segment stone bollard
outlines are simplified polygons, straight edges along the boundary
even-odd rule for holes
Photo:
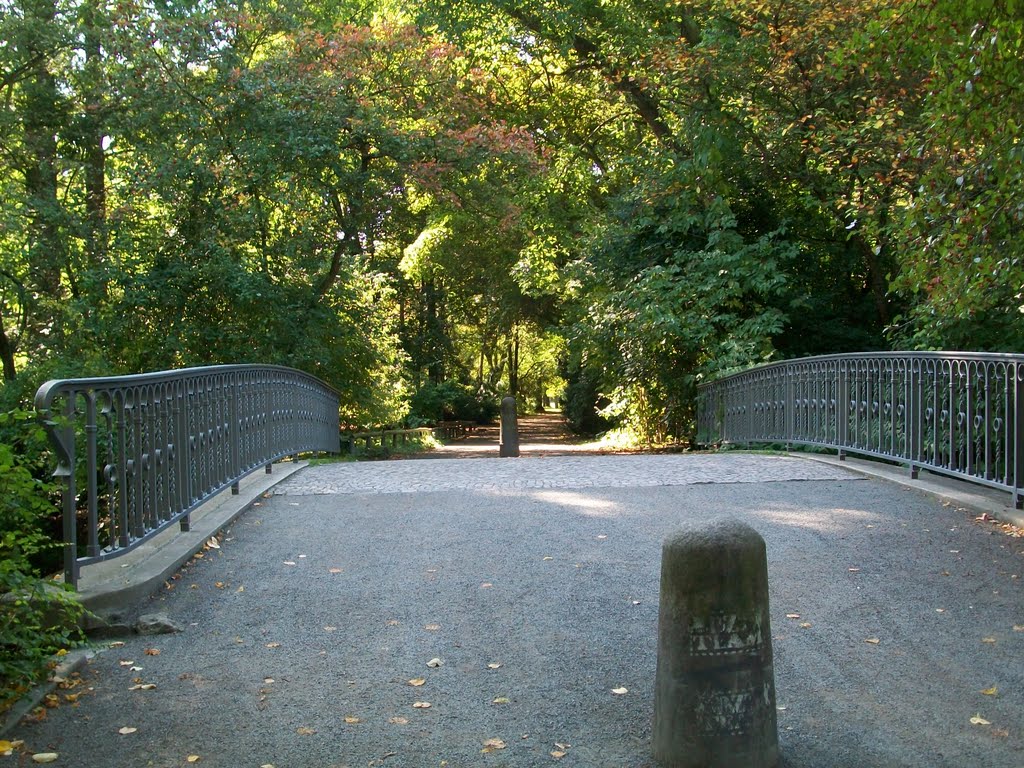
[[[657,763],[665,768],[775,768],[778,763],[778,742],[765,543],[758,533],[739,520],[727,519],[685,529],[665,540],[662,555],[658,648],[652,749]]]
[[[499,457],[516,457],[520,456],[518,434],[516,402],[514,397],[508,396],[502,400],[500,408],[500,430]]]

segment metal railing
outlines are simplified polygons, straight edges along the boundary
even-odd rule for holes
[[[821,446],[839,450],[840,459],[848,452],[905,463],[916,478],[920,468],[1011,492],[1015,506],[1021,508],[1024,477],[1024,355],[949,352],[921,353],[871,353],[812,357],[764,365],[702,385],[698,397],[698,443],[779,443]]]
[[[273,460],[303,452],[339,452],[338,393],[317,378],[296,370],[276,366],[226,365],[125,376],[47,381],[36,393],[35,406],[56,450],[58,466],[55,475],[62,483],[65,581],[76,586],[81,566],[123,555],[176,522],[187,532],[190,512],[229,486],[236,493],[238,480],[263,466],[269,474]],[[85,542],[78,541],[79,520],[85,524]]]

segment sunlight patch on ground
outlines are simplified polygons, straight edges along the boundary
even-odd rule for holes
[[[579,492],[550,490],[551,491],[538,491],[528,494],[533,498],[539,501],[573,508],[585,516],[598,517],[611,517],[619,514],[618,505],[613,502],[601,499]]]
[[[844,531],[854,527],[860,528],[885,522],[886,518],[880,514],[857,509],[837,508],[821,510],[810,510],[806,507],[783,505],[775,505],[769,508],[753,512],[754,516],[776,524],[813,530],[825,533],[834,533]]]

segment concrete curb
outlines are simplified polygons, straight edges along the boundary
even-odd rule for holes
[[[191,531],[182,533],[175,525],[123,557],[85,567],[81,572],[77,596],[87,610],[109,622],[118,623],[139,603],[155,591],[188,560],[217,532],[231,523],[267,491],[307,465],[305,461],[275,463],[273,473],[255,472],[239,481],[239,493],[235,496],[226,489],[191,514]],[[87,629],[105,626],[94,621]]]
[[[144,599],[154,592],[215,534],[245,512],[251,504],[273,487],[306,466],[309,462],[302,461],[275,464],[273,474],[253,473],[239,481],[239,492],[236,496],[226,489],[191,514],[191,531],[182,533],[176,526],[168,529],[147,544],[118,559],[82,568],[77,597],[84,607],[100,618],[85,622],[85,630],[109,628],[108,622],[119,623]],[[0,719],[0,736],[6,735],[20,720],[43,702],[46,696],[55,690],[60,680],[82,670],[91,658],[107,646],[73,650],[63,657],[47,681],[36,686],[19,699]]]
[[[906,467],[849,457],[841,461],[837,456],[792,452],[789,456],[817,461],[846,469],[867,477],[884,480],[959,506],[981,514],[986,514],[998,521],[1024,528],[1024,512],[1013,507],[1009,493],[930,473],[922,469],[918,479],[912,479]]]
[[[20,720],[43,702],[44,698],[55,690],[59,682],[76,672],[80,672],[96,653],[96,649],[78,649],[68,653],[54,669],[47,681],[36,686],[19,699],[7,712],[0,716],[0,737],[4,736],[18,724]]]

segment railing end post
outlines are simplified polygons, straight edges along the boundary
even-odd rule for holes
[[[237,481],[231,484],[231,494],[234,495],[238,495],[240,491],[239,487],[239,483]]]
[[[265,464],[265,474],[270,475],[268,474],[272,474],[272,466],[273,466],[272,462]]]
[[[190,515],[186,515],[181,517],[179,521],[179,525],[181,533],[186,533],[191,531],[191,524]]]

